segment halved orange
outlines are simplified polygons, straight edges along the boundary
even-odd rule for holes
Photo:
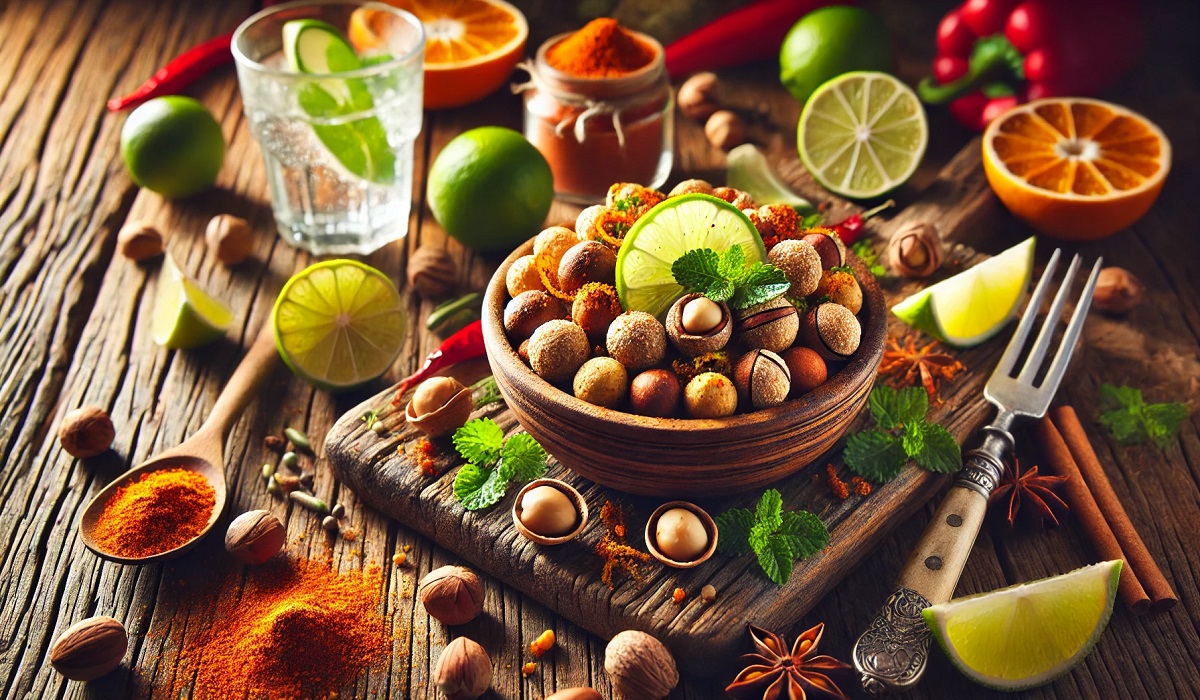
[[[1017,216],[1036,229],[1057,238],[1082,241],[1100,239],[1128,227],[1146,213],[1159,195],[1171,164],[1171,145],[1159,127],[1143,116],[1118,105],[1087,98],[1049,98],[1018,106],[992,121],[983,137],[983,163],[988,182],[1001,201]]]
[[[424,105],[428,110],[460,106],[476,101],[490,94],[506,82],[523,53],[528,34],[528,25],[525,17],[517,8],[502,0],[384,0],[389,4],[411,12],[423,23],[426,33]],[[359,51],[381,45],[374,11],[363,7],[352,14],[348,33],[351,42]]]

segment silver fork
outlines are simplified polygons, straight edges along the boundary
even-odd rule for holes
[[[985,428],[982,445],[966,454],[964,465],[901,573],[896,588],[866,632],[856,642],[852,657],[864,688],[873,695],[909,689],[919,681],[928,659],[931,634],[922,617],[922,609],[950,600],[985,516],[988,498],[1002,476],[1005,453],[1012,450],[1015,442],[1009,430],[1017,417],[1040,418],[1045,414],[1069,363],[1090,306],[1102,260],[1097,260],[1042,383],[1033,384],[1045,359],[1081,258],[1074,256],[1043,325],[1019,374],[1011,376],[1034,326],[1038,312],[1061,255],[1055,250],[1031,297],[1012,339],[984,389],[985,398],[999,410],[995,419]]]

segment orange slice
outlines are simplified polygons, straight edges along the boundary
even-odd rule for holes
[[[1066,240],[1097,240],[1126,228],[1143,216],[1158,197],[1171,164],[1171,145],[1161,130],[1146,118],[1120,106],[1098,100],[1081,98],[1050,98],[1018,106],[992,121],[983,137],[983,162],[987,179],[995,194],[1013,213],[1039,231]]]
[[[525,17],[517,8],[501,0],[385,0],[388,4],[407,10],[420,19],[426,31],[424,105],[428,110],[460,106],[482,99],[505,83],[523,54],[528,34],[528,25]],[[360,51],[379,46],[382,42],[378,34],[380,25],[373,10],[362,8],[353,12],[348,32],[351,43]]]

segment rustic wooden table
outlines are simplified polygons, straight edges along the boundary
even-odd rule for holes
[[[191,89],[219,116],[230,153],[213,192],[172,203],[132,185],[117,154],[122,117],[104,112],[107,98],[130,89],[181,49],[237,25],[251,2],[146,3],[129,0],[8,0],[0,7],[0,167],[0,456],[0,695],[7,697],[166,697],[179,653],[156,632],[207,623],[206,611],[179,612],[179,586],[204,576],[210,555],[220,556],[220,537],[212,537],[196,552],[164,566],[131,567],[105,563],[83,548],[74,528],[84,504],[115,475],[194,432],[267,315],[282,283],[311,259],[274,236],[259,153],[244,123],[232,68]],[[1200,58],[1192,32],[1199,25],[1195,3],[1180,0],[1149,7],[1151,39],[1140,67],[1107,96],[1144,112],[1162,126],[1174,143],[1176,163],[1158,204],[1134,229],[1080,249],[1133,269],[1148,285],[1147,301],[1125,322],[1096,316],[1088,323],[1086,345],[1060,397],[1088,414],[1103,381],[1139,385],[1151,399],[1200,402],[1200,246],[1192,201],[1200,185]],[[1088,429],[1132,519],[1182,600],[1170,613],[1136,618],[1119,607],[1097,648],[1079,669],[1028,697],[1194,697],[1200,687],[1200,413],[1194,413],[1167,450],[1116,447],[1090,424]],[[604,643],[492,580],[487,580],[486,618],[454,631],[482,641],[496,663],[495,698],[541,698],[557,688],[594,684],[608,698],[611,689],[602,668]],[[257,467],[268,457],[261,439],[287,425],[302,425],[317,443],[339,414],[413,369],[439,339],[415,329],[392,373],[370,388],[344,397],[316,391],[280,367],[234,430],[227,452],[232,513],[266,507],[285,519],[290,533],[319,533],[316,517],[273,500],[256,484]],[[158,277],[157,264],[135,265],[115,253],[116,231],[129,219],[150,220],[169,235],[169,248],[182,268],[233,309],[237,321],[225,340],[206,352],[170,352],[153,345],[147,329]],[[1068,517],[1062,528],[1042,533],[1010,532],[993,522],[984,528],[957,591],[960,596],[1066,571],[1096,559],[1076,522]],[[808,615],[804,626],[825,620],[827,650],[843,658],[871,618],[932,511],[928,506],[895,532]],[[346,697],[436,698],[429,671],[450,636],[406,595],[388,598],[399,650],[388,667],[364,675]],[[406,543],[413,568],[392,570],[392,591],[453,557],[364,506],[317,464],[317,493],[347,504],[357,540],[335,542],[332,560],[342,570],[388,559]],[[70,622],[95,613],[121,618],[133,636],[126,664],[103,680],[87,685],[66,682],[46,665],[50,643]],[[778,86],[769,67],[729,72],[737,105],[756,116],[753,134],[792,183],[819,197],[797,164],[793,131],[799,109]],[[407,254],[419,246],[446,246],[460,258],[464,287],[482,288],[499,259],[473,256],[445,237],[424,207],[417,206],[408,239],[370,256],[369,262],[401,280]],[[952,2],[878,2],[897,38],[903,76],[913,80],[926,69],[936,20]],[[427,115],[418,155],[418,174],[451,137],[477,124],[520,124],[519,100],[499,93],[472,108]],[[118,427],[114,450],[97,458],[75,461],[60,449],[54,433],[65,412],[88,403],[106,408]],[[930,154],[918,177],[900,193],[901,205],[977,167],[969,154],[935,176],[972,137],[934,110]],[[205,254],[202,236],[208,218],[223,211],[246,217],[259,231],[253,260],[230,270]],[[1029,234],[993,201],[981,201],[952,237],[994,253]],[[680,119],[675,176],[719,176],[723,156],[708,147],[697,125]],[[929,675],[912,697],[985,697],[935,653]],[[519,673],[522,646],[547,627],[558,632],[559,650],[528,680]],[[686,677],[672,698],[721,698],[717,683]],[[310,536],[290,547],[296,555],[322,555],[324,538]],[[431,306],[409,295],[411,319],[420,320]],[[425,180],[419,173],[413,195],[422,200]],[[573,212],[557,205],[551,219]]]

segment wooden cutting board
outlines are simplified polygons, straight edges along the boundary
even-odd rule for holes
[[[764,576],[752,555],[733,558],[719,555],[691,570],[668,569],[654,562],[643,566],[644,580],[618,579],[612,590],[600,580],[602,561],[593,548],[605,532],[596,514],[607,498],[625,507],[629,543],[644,551],[645,520],[665,499],[634,497],[601,487],[571,473],[551,459],[548,475],[572,483],[585,497],[593,516],[585,532],[574,541],[554,548],[535,545],[516,533],[511,517],[516,485],[501,503],[483,512],[466,512],[453,497],[452,483],[460,461],[448,439],[435,442],[441,454],[435,459],[436,477],[419,474],[414,449],[419,433],[404,422],[403,409],[392,408],[393,388],[372,397],[343,416],[329,432],[324,445],[335,476],[355,490],[361,499],[579,625],[606,639],[625,629],[642,629],[669,645],[682,669],[704,677],[729,673],[729,664],[748,649],[746,623],[791,634],[797,622],[895,527],[923,505],[948,479],[910,466],[893,482],[876,486],[870,496],[835,499],[826,477],[826,463],[836,464],[843,479],[851,477],[840,460],[842,442],[812,466],[775,485],[784,495],[785,509],[805,509],[818,514],[832,533],[828,549],[797,564],[787,585],[778,587]],[[980,168],[977,141],[951,162],[919,200],[881,227],[884,235],[915,220],[934,223],[951,242],[960,231],[975,240],[998,218]],[[941,391],[944,401],[932,414],[962,442],[991,416],[982,398],[982,386],[1004,345],[993,343],[957,355],[971,370]],[[714,517],[731,507],[753,507],[759,493],[697,501]],[[972,262],[976,254],[971,248],[950,243],[949,259],[937,278],[951,274]],[[502,403],[477,411],[474,417],[491,416],[508,434],[521,429]],[[468,384],[489,372],[482,360],[454,368],[449,374]],[[371,410],[376,410],[390,432],[382,437],[368,430],[360,416]],[[892,280],[885,289],[891,303],[918,288]],[[705,584],[715,586],[717,598],[706,605],[698,596]],[[671,599],[676,587],[687,592],[681,605]],[[904,326],[893,320],[892,334],[904,334]],[[860,416],[852,431],[867,424],[867,416]]]

